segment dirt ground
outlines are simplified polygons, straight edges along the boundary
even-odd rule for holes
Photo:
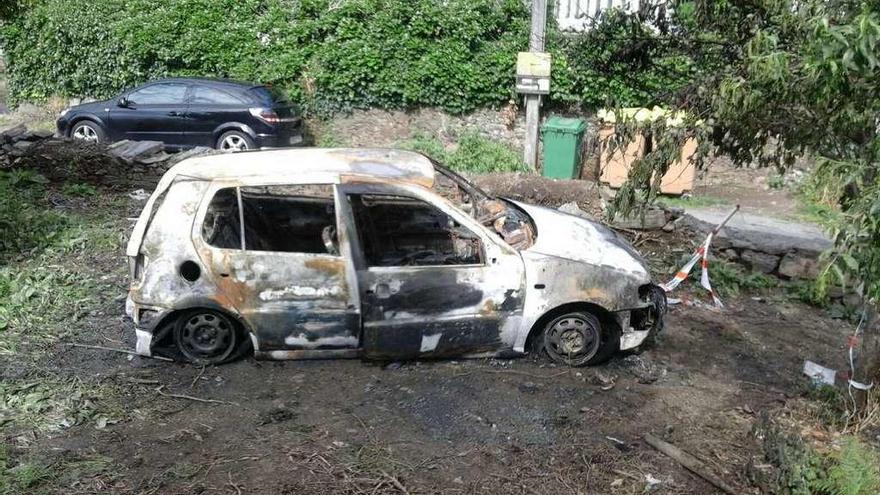
[[[84,422],[52,432],[6,428],[3,436],[17,458],[38,457],[51,466],[100,460],[102,468],[85,472],[51,493],[167,494],[468,493],[681,494],[714,493],[713,487],[644,443],[643,434],[653,433],[695,455],[741,493],[759,493],[749,481],[749,470],[761,463],[759,443],[749,434],[758,414],[778,410],[800,395],[804,382],[799,372],[805,358],[841,368],[849,325],[773,294],[732,298],[723,312],[684,305],[672,308],[665,336],[657,347],[641,354],[620,355],[602,367],[565,369],[537,359],[377,363],[346,361],[260,362],[248,359],[230,365],[205,368],[68,345],[72,343],[130,349],[134,348],[133,326],[122,317],[127,270],[119,249],[88,254],[74,262],[100,274],[103,297],[82,319],[69,321],[65,337],[35,363],[10,359],[2,366],[2,379],[26,384],[50,377],[76,381],[88,389],[111,391],[95,398],[111,419]],[[647,241],[641,249],[663,265],[668,247]],[[117,226],[123,232],[142,204],[132,199]]]
[[[658,435],[696,455],[743,493],[755,492],[746,479],[746,467],[760,451],[749,433],[756,414],[781,407],[803,387],[799,370],[805,358],[841,366],[847,327],[808,308],[740,298],[722,312],[683,306],[672,311],[666,336],[657,348],[639,355],[620,356],[603,367],[564,370],[533,359],[430,362],[384,365],[357,361],[257,362],[250,359],[223,367],[202,368],[61,345],[45,368],[123,389],[120,403],[125,419],[98,431],[93,425],[79,425],[30,446],[61,458],[91,453],[113,459],[113,471],[79,484],[78,493],[353,493],[643,493],[649,476],[660,481],[655,493],[713,493],[713,488],[640,441],[645,432]],[[98,345],[121,341],[124,347],[134,347],[130,326],[120,320],[121,303],[107,303],[105,316],[86,321],[75,340]]]

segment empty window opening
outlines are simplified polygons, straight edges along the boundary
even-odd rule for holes
[[[294,186],[274,186],[244,187],[240,189],[244,224],[244,245],[246,250],[255,251],[290,252],[339,255],[336,231],[336,219],[332,185],[299,185]],[[212,246],[225,249],[241,249],[242,243],[238,200],[235,187],[218,190],[208,208],[203,225],[203,238]]]
[[[477,236],[442,211],[422,201],[400,196],[374,195],[349,195],[366,262],[371,266],[420,266],[482,264],[483,259],[482,244]]]
[[[202,237],[209,245],[223,249],[241,249],[241,228],[237,197],[235,188],[225,188],[217,191],[208,207],[202,227]]]
[[[247,250],[263,251],[309,253],[339,255],[336,231],[336,219],[332,185],[297,185],[295,186],[270,186],[241,188],[241,193],[245,227],[245,245]]]

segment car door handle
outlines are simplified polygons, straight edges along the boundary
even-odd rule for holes
[[[173,111],[167,114],[168,116],[177,117],[185,115],[181,112]]]

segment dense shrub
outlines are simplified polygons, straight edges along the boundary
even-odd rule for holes
[[[513,94],[516,53],[528,46],[529,11],[521,0],[42,0],[1,30],[9,66],[9,86],[12,102],[44,100],[53,95],[106,97],[146,80],[169,76],[214,76],[270,83],[286,88],[294,100],[318,114],[365,107],[398,108],[430,106],[457,113],[507,101]],[[616,23],[584,35],[564,38],[550,25],[547,48],[554,54],[554,74],[550,104],[593,107],[603,105],[610,98],[628,105],[648,105],[658,101],[656,93],[677,85],[668,75],[641,71],[618,53],[624,33]]]
[[[110,0],[94,1],[46,0],[2,32],[9,64],[10,90],[15,101],[44,99],[53,94],[103,97],[148,79],[172,75],[218,76],[272,83],[288,88],[294,99],[316,110],[330,111],[359,107],[437,106],[457,113],[511,98],[516,52],[527,45],[528,12],[521,0],[335,0]]]

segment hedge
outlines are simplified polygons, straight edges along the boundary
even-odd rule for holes
[[[0,39],[6,52],[11,103],[46,100],[52,95],[106,97],[147,80],[170,76],[211,76],[270,83],[287,89],[293,99],[312,112],[327,113],[365,107],[398,108],[432,106],[457,114],[512,99],[516,53],[528,45],[529,11],[522,0],[43,0],[0,30]],[[555,56],[552,102],[571,105],[599,105],[610,93],[619,93],[630,103],[652,104],[650,93],[632,94],[625,83],[590,70],[591,56],[577,53],[583,45],[551,35],[548,48]]]

